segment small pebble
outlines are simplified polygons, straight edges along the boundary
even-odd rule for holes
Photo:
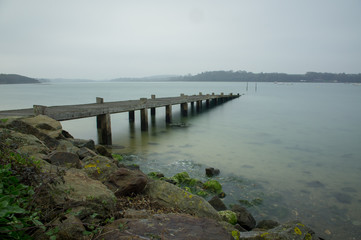
[[[324,234],[331,235],[331,231],[327,229],[324,231],[326,233]]]

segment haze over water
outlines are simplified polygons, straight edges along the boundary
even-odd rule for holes
[[[0,110],[20,108],[30,108],[33,104],[46,105],[59,105],[95,102],[95,97],[104,97],[105,101],[127,100],[148,97],[155,93],[157,97],[177,96],[182,93],[190,95],[201,93],[245,93],[242,97],[207,110],[204,105],[203,112],[198,113],[189,106],[189,117],[180,117],[179,106],[173,105],[173,123],[185,123],[188,127],[183,128],[166,126],[164,108],[157,108],[156,119],[151,120],[149,113],[149,132],[140,132],[139,113],[136,113],[135,127],[130,127],[127,113],[112,114],[113,151],[124,154],[133,154],[133,162],[140,164],[143,171],[162,171],[167,177],[182,171],[188,171],[192,177],[204,179],[204,168],[209,166],[221,169],[221,175],[217,178],[223,185],[227,196],[224,200],[226,204],[236,203],[240,200],[262,199],[262,204],[248,208],[258,220],[270,218],[280,221],[298,219],[308,225],[326,239],[358,239],[361,235],[361,190],[359,186],[361,179],[361,112],[359,106],[361,99],[361,86],[349,84],[314,84],[300,83],[290,84],[258,83],[256,90],[254,83],[250,83],[246,92],[246,83],[168,83],[120,83],[98,82],[94,83],[55,83],[32,85],[2,85],[0,89]],[[96,140],[96,127],[95,118],[89,118],[62,122],[63,127],[75,137]]]

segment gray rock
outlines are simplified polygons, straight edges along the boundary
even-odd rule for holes
[[[75,167],[73,168],[81,168],[81,163],[79,158],[78,155],[68,152],[55,152],[49,155],[49,159],[50,163],[57,166],[61,166],[69,168]]]
[[[212,168],[214,167],[209,167],[211,168],[206,168],[205,170],[206,176],[211,177],[215,176],[220,174],[220,170],[218,169]]]
[[[115,196],[129,196],[133,194],[137,194],[142,192],[144,189],[148,181],[148,179],[145,174],[139,171],[133,171],[125,168],[121,168],[117,170],[117,171],[110,175],[107,182],[105,182],[105,185],[114,192]]]
[[[199,217],[205,217],[212,218],[217,220],[221,220],[220,216],[219,216],[217,211],[204,199],[200,197],[190,193],[172,184],[164,181],[158,180],[153,180],[148,183],[145,193],[153,200],[162,206],[172,208],[179,209],[187,213],[192,214]]]
[[[231,210],[237,214],[237,223],[241,225],[240,226],[249,231],[256,227],[256,222],[254,218],[247,210],[247,209],[241,206],[236,204],[237,205],[233,205]]]
[[[80,159],[83,159],[87,157],[93,157],[97,155],[95,152],[85,147],[80,148],[77,152],[77,156],[78,155]]]
[[[207,201],[218,211],[222,211],[227,210],[227,208],[223,202],[218,196],[214,196],[211,200]]]
[[[277,221],[271,220],[263,220],[259,222],[256,226],[256,228],[263,229],[267,230],[270,229],[274,228],[280,225]]]
[[[89,149],[93,150],[93,151],[97,150],[95,148],[95,144],[93,140],[76,139],[69,139],[69,141],[71,141],[75,146],[79,148],[86,147]]]
[[[113,158],[112,155],[104,146],[100,145],[96,145],[95,147],[97,152],[101,155],[106,157]]]

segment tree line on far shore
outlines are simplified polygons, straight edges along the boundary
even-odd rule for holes
[[[217,81],[240,82],[326,82],[357,83],[361,83],[361,74],[331,73],[308,72],[305,74],[297,74],[275,73],[256,73],[244,71],[211,71],[207,72],[203,72],[199,74],[195,75],[191,75],[175,77],[170,78],[169,80],[174,81]]]

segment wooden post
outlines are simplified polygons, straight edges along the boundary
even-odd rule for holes
[[[147,131],[148,129],[148,112],[147,108],[144,108],[140,110],[141,120],[141,130],[143,131]]]
[[[197,110],[201,110],[202,106],[202,101],[200,100],[196,102],[196,108]]]
[[[97,125],[98,140],[99,144],[106,145],[111,145],[112,143],[111,124],[111,119],[110,114],[101,114],[96,117]],[[104,102],[103,98],[97,97],[96,99],[96,103],[101,104],[105,103]]]
[[[183,116],[187,116],[188,114],[188,103],[181,103],[181,115]]]
[[[206,101],[206,107],[209,108],[210,106],[210,100],[208,98]]]
[[[154,107],[152,107],[150,111],[151,112],[151,116],[155,116],[156,114],[156,108]],[[156,99],[156,95],[152,94],[151,97],[152,100]]]
[[[166,123],[171,123],[172,117],[172,105],[167,105],[166,108]]]
[[[135,111],[129,111],[129,121],[130,123],[134,123],[135,121]]]

